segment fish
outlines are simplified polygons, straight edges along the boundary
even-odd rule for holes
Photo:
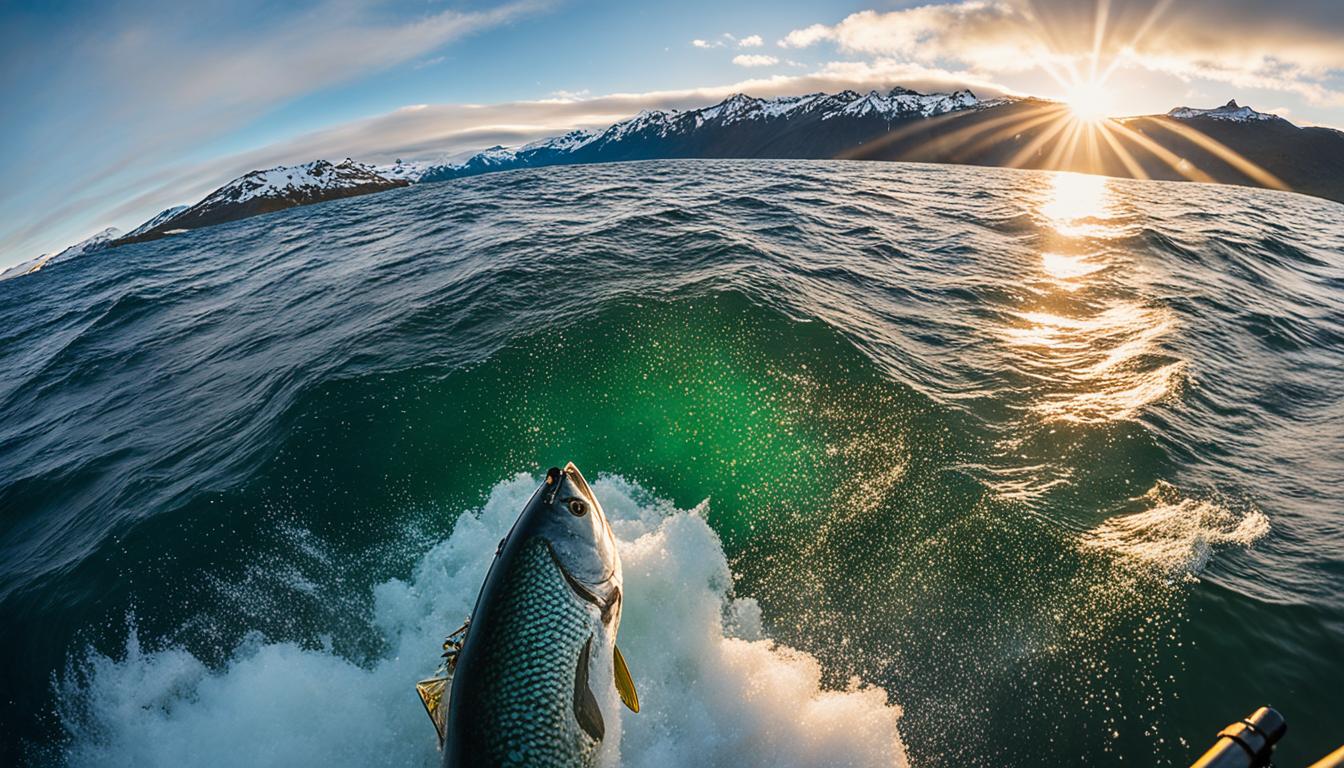
[[[618,713],[615,698],[636,713],[640,703],[628,667],[615,641],[621,619],[623,577],[616,540],[603,509],[577,467],[571,461],[564,468],[552,467],[498,548],[468,621],[444,642],[444,661],[437,675],[417,684],[417,691],[439,734],[444,768],[592,768],[605,762],[604,742]]]

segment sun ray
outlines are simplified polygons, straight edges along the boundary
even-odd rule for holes
[[[1098,128],[1099,134],[1132,177],[1143,180],[1150,178],[1146,172],[1133,156],[1111,133],[1112,129],[1110,123],[1102,123]]]
[[[1121,138],[1134,142],[1158,158],[1175,172],[1192,181],[1211,183],[1215,181],[1213,177],[1201,170],[1194,164],[1180,157],[1143,134],[1132,129],[1120,122],[1113,122],[1112,125]]]
[[[1145,38],[1152,27],[1171,5],[1174,0],[1158,0],[1153,6],[1128,43],[1123,47],[1121,51],[1132,51],[1135,45]],[[1118,55],[1112,58],[1107,68],[1100,77],[1101,82],[1106,82],[1123,61],[1125,57]]]
[[[1025,160],[1033,155],[1070,125],[1069,120],[1060,120],[1057,124],[1047,129],[1013,155],[1005,165],[1011,168],[1020,168]]]
[[[1066,138],[1056,141],[1055,146],[1044,162],[1045,167],[1053,169],[1063,169],[1065,160],[1072,166],[1073,153],[1080,138],[1087,126],[1081,121],[1075,120],[1068,120],[1068,134]]]
[[[1100,173],[1105,170],[1098,141],[1098,134],[1104,121],[1085,126],[1086,154],[1088,165],[1088,172],[1093,173]]]
[[[913,121],[908,125],[886,133],[861,146],[837,155],[837,159],[854,159],[897,142],[922,131],[930,131],[937,134],[938,140],[944,140],[943,128],[948,124],[961,121],[975,112],[967,111],[955,111],[933,117],[923,121]],[[956,131],[945,136],[956,136]]]
[[[1133,59],[1135,49],[1146,41],[1175,0],[1155,0],[1141,17],[1133,19],[1111,0],[1094,0],[1090,46],[1062,45],[1060,25],[1052,24],[1053,17],[1040,15],[1033,0],[1024,0],[1028,16],[1036,21],[1036,66],[1058,84],[1065,94],[1063,102],[1024,102],[1000,117],[965,119],[979,112],[962,112],[941,116],[891,131],[841,155],[855,158],[872,157],[881,152],[894,159],[984,163],[1098,174],[1120,174],[1139,179],[1174,178],[1213,183],[1213,175],[1124,120],[1114,118],[1110,80],[1120,68]],[[1287,185],[1235,151],[1190,127],[1161,120],[1160,127],[1188,141],[1264,186],[1286,190]],[[1127,45],[1116,47],[1120,35],[1129,37]],[[1131,28],[1132,19],[1141,23]]]
[[[1024,0],[1029,16],[1034,22],[1035,35],[1046,55],[1036,57],[1036,63],[1053,79],[1062,87],[1067,87],[1068,79],[1058,71],[1052,58],[1060,57],[1059,51],[1071,48],[1058,36],[1058,30],[1048,22],[1049,17],[1040,13],[1032,0]]]
[[[1011,114],[956,128],[945,133],[939,126],[931,140],[952,148],[949,157],[954,160],[967,157],[986,146],[1050,120],[1061,119],[1067,109],[1061,105],[1046,105],[1027,115]],[[896,130],[868,142],[861,148],[842,154],[841,158],[855,158],[861,152],[868,153],[905,139],[913,134],[934,126],[917,123],[908,127]],[[956,112],[931,119],[945,125],[964,119],[973,112]],[[972,139],[1004,126],[1008,128],[993,135],[990,140],[969,144]],[[907,154],[916,153],[928,145],[923,144],[911,148]]]
[[[1098,83],[1098,66],[1104,41],[1109,12],[1109,0],[1097,0],[1096,18],[1094,25],[1093,45],[1090,58],[1089,81]]]
[[[1005,126],[991,134],[984,137],[972,144],[965,144],[958,154],[962,157],[971,156],[987,147],[1008,139],[1020,133],[1031,130],[1043,124],[1068,120],[1065,108],[1058,107],[1028,118],[1013,116],[1013,120],[1000,120],[994,127]],[[975,131],[960,139],[959,143],[982,133],[984,131]]]
[[[1261,185],[1280,190],[1291,190],[1289,186],[1272,174],[1230,148],[1196,129],[1172,120],[1165,120],[1160,123],[1161,127],[1184,138],[1202,148],[1212,153]]]

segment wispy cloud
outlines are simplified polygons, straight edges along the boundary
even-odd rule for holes
[[[322,0],[293,10],[283,5],[266,24],[238,25],[225,6],[203,5],[181,13],[159,7],[152,12],[90,16],[80,30],[59,30],[55,39],[25,40],[13,29],[0,36],[0,70],[29,85],[26,93],[7,100],[6,111],[60,115],[26,137],[25,151],[0,155],[0,175],[27,180],[21,197],[0,192],[0,253],[9,261],[57,244],[41,240],[55,228],[101,229],[90,202],[121,193],[160,166],[250,123],[268,111],[293,99],[400,65],[432,66],[437,50],[471,34],[538,12],[543,5],[527,0],[473,13],[445,10],[407,20],[386,16],[376,4],[336,0]]]
[[[565,101],[575,101],[588,98],[592,95],[590,89],[581,89],[576,91],[568,90],[560,90],[554,91],[550,94],[550,98]]]
[[[735,46],[741,48],[761,47],[764,41],[758,34],[740,38],[732,33],[725,32],[712,39],[695,38],[691,42],[691,46],[702,49],[711,49]]]
[[[773,56],[761,54],[741,54],[734,57],[732,61],[736,66],[751,68],[772,66],[778,64],[779,60]]]
[[[414,69],[419,70],[434,66],[442,63],[446,60],[446,56],[437,56],[420,62],[418,62],[414,65]]]

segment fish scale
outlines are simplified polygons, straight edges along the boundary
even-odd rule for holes
[[[536,538],[526,543],[508,573],[492,626],[471,628],[483,650],[482,681],[473,700],[461,702],[460,716],[478,721],[467,731],[485,735],[484,742],[471,746],[486,753],[488,763],[509,766],[594,766],[599,743],[580,727],[573,710],[576,665],[587,641],[601,630],[596,610],[579,598],[567,584],[544,539]]]

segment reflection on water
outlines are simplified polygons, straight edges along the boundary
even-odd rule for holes
[[[1134,418],[1143,407],[1166,397],[1177,388],[1186,364],[1162,353],[1161,343],[1174,327],[1174,316],[1167,307],[1142,303],[1132,281],[1134,269],[1127,255],[1107,244],[1125,234],[1109,178],[1064,173],[1055,175],[1037,211],[1043,231],[1039,271],[1023,276],[1039,297],[1036,305],[1012,315],[1016,322],[1004,329],[1004,339],[1019,349],[1037,381],[1029,410],[1048,420],[1099,422]]]
[[[1060,281],[1059,288],[1071,291],[1081,286],[1072,281],[1076,278],[1083,277],[1104,268],[1104,264],[1094,261],[1090,257],[1048,252],[1044,252],[1041,257],[1042,268],[1046,274]]]
[[[1053,177],[1050,197],[1040,208],[1039,213],[1060,236],[1067,238],[1095,237],[1104,238],[1114,234],[1106,220],[1112,212],[1114,200],[1109,188],[1111,181],[1107,177],[1070,173],[1059,173]]]
[[[1034,212],[1040,229],[1038,263],[1026,262],[1022,279],[1033,297],[1019,310],[1011,312],[1000,337],[1017,352],[1023,367],[1031,376],[1023,411],[1028,416],[1023,435],[1034,427],[1053,432],[1060,423],[1099,424],[1141,418],[1145,409],[1177,394],[1187,377],[1188,361],[1172,355],[1166,342],[1177,332],[1176,314],[1169,306],[1152,301],[1126,232],[1126,213],[1113,190],[1114,181],[1095,176],[1056,174],[1044,189]],[[1078,542],[1083,552],[1102,554],[1139,567],[1155,569],[1173,580],[1194,578],[1202,569],[1212,545],[1249,545],[1269,531],[1269,519],[1256,509],[1235,511],[1217,500],[1188,497],[1161,482],[1146,493],[1131,499],[1118,513],[1093,525]],[[1052,470],[1054,456],[1024,454],[1023,438],[1013,437],[999,446],[1004,456],[1018,460],[1012,471],[1000,473],[996,489],[1002,497],[1031,502],[1078,480],[1074,472]]]

